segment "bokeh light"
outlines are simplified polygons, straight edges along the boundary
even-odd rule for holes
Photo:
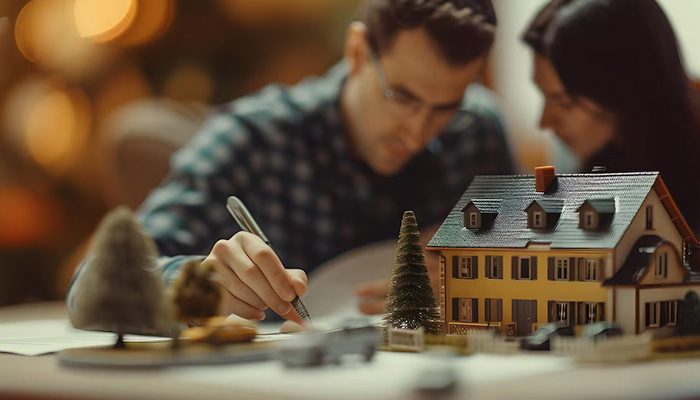
[[[134,20],[137,12],[137,0],[75,0],[74,7],[74,14],[76,27],[79,34],[83,37],[88,37],[100,42],[112,41],[126,31]]]
[[[122,36],[118,38],[118,42],[124,45],[131,46],[136,46],[152,42],[159,38],[171,26],[175,13],[175,8],[173,0],[139,0],[136,9],[135,18],[127,30]]]
[[[73,80],[83,80],[88,79],[103,70],[113,56],[113,50],[108,47],[82,37],[78,33],[75,23],[73,0],[32,0],[23,7],[17,18],[15,29],[15,38],[17,46],[22,54],[29,60],[40,64],[50,70],[58,72]]]
[[[47,196],[33,192],[20,186],[0,186],[0,227],[0,246],[4,248],[20,248],[32,246],[49,240],[60,220],[60,207]]]
[[[59,175],[68,171],[78,159],[84,149],[90,123],[90,106],[85,96],[81,91],[75,90],[69,91],[58,89],[47,93],[30,108],[24,123],[24,139],[26,148],[30,156],[39,164],[51,172]]]

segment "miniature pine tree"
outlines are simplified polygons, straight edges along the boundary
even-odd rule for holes
[[[676,335],[700,335],[700,300],[697,293],[694,291],[688,291],[685,296],[684,300],[680,301],[678,307],[678,317],[675,332]]]
[[[423,327],[426,333],[441,334],[441,324],[436,302],[428,273],[422,248],[420,242],[420,235],[416,219],[412,211],[406,211],[403,216],[389,290],[387,296],[384,315],[384,322],[387,327],[403,329],[416,329]]]
[[[123,334],[158,334],[174,337],[178,335],[178,327],[173,315],[172,307],[164,293],[160,279],[153,272],[158,253],[152,240],[145,234],[132,211],[125,207],[119,207],[106,215],[99,225],[90,246],[85,264],[75,284],[70,316],[71,321],[76,328],[88,330],[107,331],[117,333],[118,337],[117,348],[122,344]]]
[[[202,262],[198,260],[193,260],[184,264],[180,272],[179,276],[173,284],[173,300],[177,315],[177,319],[187,324],[209,317],[217,315],[220,302],[222,298],[221,285],[214,280],[214,275],[217,268],[218,261],[211,259]]]

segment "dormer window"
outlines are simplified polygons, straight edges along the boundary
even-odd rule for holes
[[[464,227],[468,229],[488,229],[493,223],[497,215],[501,200],[499,199],[473,199],[468,202],[462,210],[464,222]]]
[[[478,228],[478,216],[477,212],[470,212],[469,215],[469,224],[468,224],[470,228]]]
[[[530,229],[542,229],[553,228],[556,224],[562,212],[564,201],[557,199],[540,199],[532,202],[525,210],[528,214],[527,222]]]
[[[577,210],[579,213],[579,228],[590,230],[596,230],[608,226],[614,217],[615,209],[615,201],[612,197],[605,199],[589,199],[583,202],[583,203]]]
[[[533,214],[533,227],[536,228],[542,228],[546,225],[544,223],[543,212],[539,211],[534,211]]]
[[[584,220],[583,224],[585,229],[596,229],[597,227],[597,217],[595,212],[593,211],[586,211],[583,216]]]

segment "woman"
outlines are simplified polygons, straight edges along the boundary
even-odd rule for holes
[[[525,32],[523,39],[535,52],[534,73],[536,82],[546,99],[540,125],[544,128],[551,128],[583,162],[583,171],[590,171],[595,166],[603,166],[609,172],[632,171],[659,171],[681,211],[694,231],[700,231],[700,187],[694,174],[700,172],[700,132],[697,114],[696,98],[682,64],[675,35],[667,18],[655,0],[554,0],[543,8]]]

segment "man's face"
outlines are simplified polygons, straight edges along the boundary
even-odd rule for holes
[[[545,97],[545,103],[540,122],[540,127],[544,129],[552,129],[559,138],[579,157],[583,160],[587,160],[601,150],[613,139],[615,128],[614,119],[611,114],[589,99],[583,98],[572,98],[566,91],[557,72],[551,63],[546,57],[536,54],[534,62],[534,79],[535,83]]]
[[[424,149],[429,141],[439,134],[455,114],[460,104],[467,85],[474,80],[482,66],[482,59],[460,66],[448,64],[439,52],[437,45],[427,34],[423,28],[412,30],[399,32],[393,46],[385,50],[374,59],[366,38],[364,43],[366,56],[355,73],[351,73],[349,80],[356,79],[357,91],[353,100],[355,113],[351,122],[351,142],[354,150],[378,175],[389,176],[395,174],[419,152]]]

